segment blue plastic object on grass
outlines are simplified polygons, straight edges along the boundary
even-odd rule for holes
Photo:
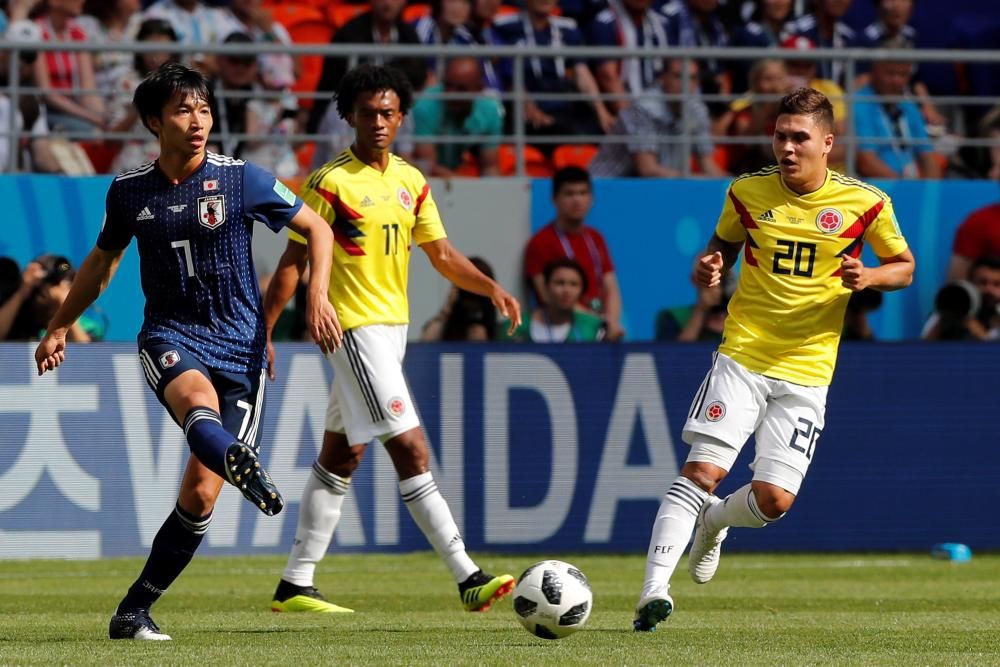
[[[971,550],[967,545],[959,543],[940,543],[933,546],[931,552],[932,557],[943,560],[948,560],[954,562],[966,562],[970,560],[972,556]]]

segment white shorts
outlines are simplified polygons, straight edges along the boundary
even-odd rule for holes
[[[815,447],[825,425],[825,406],[828,386],[810,387],[772,378],[750,371],[724,354],[716,353],[713,365],[694,398],[682,434],[684,441],[693,446],[687,461],[709,462],[729,471],[750,435],[756,435],[755,457],[750,467],[754,472],[753,480],[771,483],[797,495],[814,453]]]
[[[407,338],[407,324],[397,325],[367,325],[344,331],[344,346],[336,353],[326,355],[334,370],[334,379],[327,410],[325,428],[328,432],[346,433],[349,442],[353,445],[366,444],[376,437],[383,441],[419,426],[420,422],[402,370]]]

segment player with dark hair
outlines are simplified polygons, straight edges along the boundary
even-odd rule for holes
[[[314,585],[314,569],[329,547],[353,473],[365,454],[367,443],[375,439],[384,443],[399,477],[399,491],[412,517],[454,576],[465,609],[484,612],[497,600],[513,591],[514,577],[486,575],[466,553],[464,540],[428,468],[429,450],[402,369],[408,322],[407,282],[411,247],[419,245],[439,273],[463,290],[488,297],[515,328],[521,321],[518,301],[476,267],[449,242],[429,187],[422,173],[389,151],[413,97],[409,82],[393,68],[363,64],[347,73],[336,96],[337,110],[356,132],[353,145],[307,178],[302,197],[333,226],[335,241],[330,295],[344,326],[344,350],[327,356],[335,371],[321,450],[304,489],[292,551],[271,605],[274,611],[350,612],[325,600]],[[293,293],[304,268],[307,250],[313,252],[303,237],[292,234],[265,296],[265,317],[270,331]]]
[[[815,90],[801,87],[781,100],[772,145],[778,165],[738,177],[731,183],[716,230],[694,270],[699,287],[718,286],[743,251],[743,265],[730,306],[723,339],[708,374],[694,397],[682,435],[692,449],[684,466],[664,496],[654,522],[647,557],[645,581],[634,616],[635,631],[651,631],[674,611],[668,584],[681,555],[695,530],[687,568],[696,583],[711,581],[719,565],[721,544],[730,527],[763,527],[783,517],[796,498],[824,426],[827,389],[833,374],[846,306],[851,294],[870,287],[884,292],[904,288],[911,283],[915,261],[900,231],[888,196],[868,184],[827,169],[827,160],[833,145],[834,114],[829,99]],[[752,433],[756,438],[752,481],[723,499],[712,495]],[[881,265],[865,267],[860,258],[865,241],[871,245]]]
[[[266,515],[278,514],[284,502],[258,459],[263,396],[266,335],[251,251],[252,224],[258,220],[275,232],[286,226],[310,240],[309,257],[313,274],[309,283],[307,317],[311,334],[325,352],[339,347],[342,334],[336,314],[324,294],[329,282],[332,235],[322,219],[269,173],[249,163],[205,151],[212,124],[207,84],[200,72],[170,62],[157,69],[139,85],[132,100],[145,126],[159,139],[160,158],[116,177],[107,194],[105,222],[94,247],[81,266],[68,296],[54,316],[35,354],[39,375],[64,362],[67,329],[106,288],[133,236],[137,240],[146,317],[138,337],[139,360],[148,384],[176,422],[183,427],[191,451],[175,508],[155,537],[144,569],[119,605],[108,629],[111,639],[170,640],[150,618],[149,609],[188,564],[208,528],[215,503],[224,481],[229,482]]]

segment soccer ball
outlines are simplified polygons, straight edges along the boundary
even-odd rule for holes
[[[592,591],[585,575],[573,565],[557,560],[540,561],[529,567],[520,577],[514,591],[513,607],[521,624],[532,634],[545,639],[559,639],[572,634],[584,626],[590,614],[592,606]]]

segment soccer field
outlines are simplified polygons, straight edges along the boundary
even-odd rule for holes
[[[716,580],[706,586],[693,585],[682,568],[675,580],[676,614],[655,633],[637,635],[631,631],[631,611],[643,572],[643,557],[560,554],[589,575],[596,604],[586,629],[557,643],[534,638],[520,627],[507,599],[482,616],[463,612],[453,583],[433,553],[329,556],[316,583],[337,603],[357,609],[355,615],[272,615],[267,605],[285,559],[280,557],[197,558],[156,608],[154,617],[174,642],[112,642],[106,639],[108,619],[119,597],[142,565],[140,559],[111,559],[89,562],[33,561],[0,563],[0,664],[255,664],[259,665],[384,664],[428,665],[491,664],[499,665],[786,664],[994,665],[1000,663],[1000,555],[978,556],[965,565],[936,561],[925,555],[726,555]],[[504,555],[480,555],[479,562],[494,571],[518,574],[536,558]]]

